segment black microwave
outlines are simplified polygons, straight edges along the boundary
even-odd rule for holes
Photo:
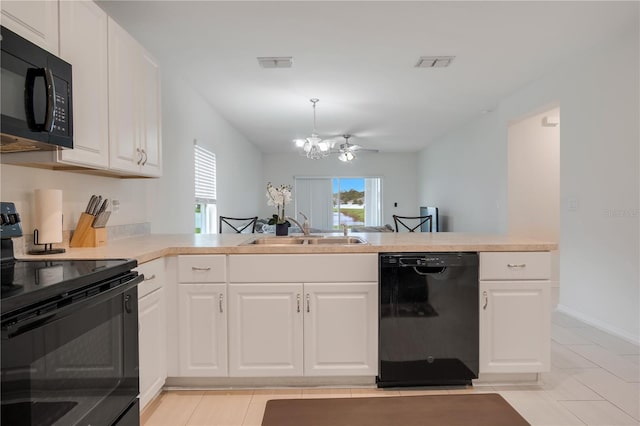
[[[54,150],[60,148],[73,148],[72,74],[72,66],[68,63],[16,34],[4,27],[0,27],[1,67],[0,84],[1,88],[0,147],[1,153],[41,150]]]

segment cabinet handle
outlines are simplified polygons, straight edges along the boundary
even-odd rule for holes
[[[142,154],[140,148],[136,148],[136,151],[138,155],[138,158],[137,165],[140,165],[142,161]]]
[[[225,295],[221,294],[219,296],[219,309],[220,313],[224,313],[223,304],[224,300],[224,296]]]
[[[526,266],[526,264],[512,264],[510,263],[506,265],[508,266],[506,267],[511,268],[525,268]]]
[[[486,310],[488,303],[488,295],[486,291],[483,291],[484,302],[483,309],[484,310]]]
[[[310,295],[308,292],[306,295],[306,312],[309,313],[310,311]]]
[[[146,151],[143,148],[142,153],[144,157],[142,158],[144,158],[142,162],[143,167],[145,165],[146,165],[148,158]]]
[[[151,275],[147,277],[148,276],[145,276],[144,281],[150,281],[156,278],[156,275],[154,274]]]
[[[207,271],[211,270],[211,267],[198,267],[192,266],[192,270],[195,271]]]
[[[296,297],[297,301],[297,313],[300,313],[301,311],[301,305],[300,307],[301,299],[301,295],[299,294],[298,293]]]

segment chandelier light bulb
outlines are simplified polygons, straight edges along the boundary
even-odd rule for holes
[[[309,100],[313,105],[313,130],[310,136],[304,139],[298,139],[294,140],[296,147],[300,149],[301,154],[310,159],[318,159],[323,158],[329,155],[331,151],[331,144],[326,141],[323,141],[316,132],[316,103],[320,101],[316,97]]]

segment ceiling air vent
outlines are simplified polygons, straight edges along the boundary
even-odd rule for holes
[[[420,57],[415,66],[419,68],[435,68],[448,67],[455,57],[456,56],[424,56]]]
[[[259,63],[262,68],[292,68],[292,57],[258,57],[257,59]]]

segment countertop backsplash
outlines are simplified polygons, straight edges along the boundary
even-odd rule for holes
[[[136,237],[150,234],[151,226],[149,222],[142,223],[128,224],[121,225],[107,226],[107,246],[109,241],[113,241],[131,237]],[[14,252],[16,256],[21,256],[35,248],[41,248],[41,246],[34,246],[33,241],[33,234],[24,233],[26,234],[22,237],[13,239],[14,245]],[[73,231],[67,230],[63,230],[63,242],[52,245],[55,248],[69,248],[69,244]]]

